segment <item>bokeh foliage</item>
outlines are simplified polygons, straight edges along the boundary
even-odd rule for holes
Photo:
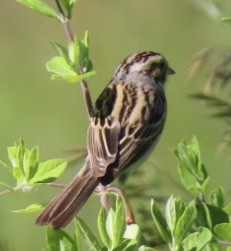
[[[178,191],[179,187],[176,180],[176,163],[169,149],[176,145],[183,138],[187,138],[196,133],[202,145],[204,159],[212,176],[217,177],[213,182],[229,187],[229,165],[215,154],[222,130],[226,128],[223,124],[204,117],[201,105],[184,97],[193,90],[198,90],[205,81],[204,76],[199,76],[194,86],[185,85],[186,71],[185,66],[195,54],[203,48],[214,45],[228,47],[230,43],[230,30],[207,18],[203,11],[189,1],[184,0],[163,2],[162,0],[154,1],[150,0],[144,1],[110,1],[106,0],[98,1],[79,1],[76,13],[73,17],[73,22],[81,34],[87,27],[92,37],[91,54],[98,74],[91,82],[92,97],[96,97],[111,77],[116,67],[122,58],[133,51],[149,49],[159,51],[166,55],[177,74],[167,87],[169,110],[167,126],[158,148],[147,163],[142,165],[145,170],[142,178],[145,182],[155,184],[155,194],[161,198],[174,190]],[[44,67],[46,61],[54,55],[54,51],[48,41],[63,40],[61,29],[55,22],[45,19],[17,5],[15,1],[3,0],[2,7],[5,10],[0,17],[1,41],[1,59],[0,76],[1,80],[0,107],[1,120],[0,129],[1,142],[0,149],[0,156],[6,156],[5,148],[20,138],[32,145],[38,144],[41,148],[41,155],[44,159],[65,157],[61,150],[74,146],[85,146],[85,141],[87,122],[87,115],[79,86],[68,87],[61,82],[57,84],[51,83]],[[12,216],[11,210],[27,205],[28,199],[32,202],[36,201],[39,197],[44,198],[45,191],[47,200],[52,197],[51,192],[46,190],[40,193],[10,196],[0,201],[1,229],[0,234],[7,240],[14,234],[16,243],[9,248],[15,250],[32,250],[36,246],[37,250],[41,250],[43,238],[42,230],[34,227],[34,217],[28,218],[24,216]],[[86,216],[99,202],[93,198],[91,203],[81,213]],[[76,171],[76,166],[68,170],[63,180],[68,181]],[[91,215],[88,222],[95,221],[95,216]],[[19,236],[22,226],[24,226],[24,234]],[[3,179],[12,180],[7,174]],[[54,7],[53,1],[49,0],[49,4]],[[157,168],[153,168],[153,160],[156,164]],[[58,193],[56,188],[52,194]]]

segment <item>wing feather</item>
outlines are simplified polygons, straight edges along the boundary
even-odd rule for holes
[[[166,98],[162,89],[146,87],[133,87],[130,82],[126,87],[122,88],[122,85],[118,85],[108,86],[101,95],[102,99],[96,100],[96,116],[92,118],[88,130],[88,149],[90,156],[91,166],[94,176],[104,178],[106,184],[110,178],[105,176],[110,175],[106,172],[113,169],[113,177],[115,177],[122,171],[135,162],[148,152],[157,141],[163,129],[166,116]],[[124,107],[134,106],[133,109],[120,110]],[[127,104],[125,106],[123,97],[127,96],[126,100]]]
[[[91,164],[94,176],[99,177],[103,177],[107,170],[108,165],[109,165],[115,161],[118,152],[118,148],[120,129],[119,123],[115,121],[109,123],[109,118],[105,118],[103,127],[101,122],[97,118],[93,118],[88,129],[88,150],[90,154],[91,158]]]
[[[147,116],[151,118],[148,121],[144,119],[140,121],[136,124],[130,125],[125,126],[126,129],[124,134],[119,143],[119,162],[117,172],[119,173],[138,160],[152,149],[158,141],[160,135],[163,129],[166,116],[166,100],[163,92],[156,91],[154,94],[154,98],[151,105],[152,109],[150,110],[150,114]],[[145,116],[145,112],[143,112],[143,116]]]

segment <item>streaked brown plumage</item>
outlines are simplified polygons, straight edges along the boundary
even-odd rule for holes
[[[97,100],[95,106],[95,114],[90,120],[88,131],[87,149],[88,153],[84,166],[71,183],[59,194],[37,218],[37,224],[42,225],[49,224],[55,229],[65,226],[75,215],[82,207],[100,182],[103,185],[108,185],[121,173],[151,150],[155,146],[164,127],[166,117],[167,107],[164,86],[167,75],[175,72],[168,65],[167,61],[161,54],[153,52],[143,52],[141,53],[135,53],[126,58],[118,68],[114,76]]]

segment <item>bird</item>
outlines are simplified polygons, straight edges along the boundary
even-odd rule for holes
[[[175,73],[164,56],[159,53],[151,51],[134,52],[124,59],[115,72],[109,83],[99,96],[95,103],[93,116],[91,116],[87,132],[87,156],[81,169],[76,176],[48,205],[40,214],[35,222],[39,225],[49,225],[54,229],[58,229],[66,226],[75,216],[87,201],[98,185],[106,186],[112,183],[120,174],[133,167],[138,160],[143,160],[151,151],[157,143],[164,128],[167,112],[167,104],[165,92],[165,84],[168,75]]]

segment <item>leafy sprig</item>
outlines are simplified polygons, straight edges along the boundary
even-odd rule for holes
[[[101,251],[105,250],[124,251],[133,251],[137,250],[144,251],[154,251],[155,249],[150,248],[143,246],[139,247],[139,229],[137,224],[130,225],[126,225],[125,221],[125,217],[123,204],[120,198],[117,195],[116,198],[115,209],[111,208],[107,213],[103,207],[100,211],[98,217],[98,226],[100,241],[88,226],[84,220],[79,217],[75,219],[75,228],[73,236],[62,230],[55,231],[49,228],[48,228],[46,233],[47,237],[47,251],[60,251],[64,250],[67,251],[88,250]]]
[[[185,250],[222,250],[222,247],[231,247],[231,224],[229,218],[231,211],[231,203],[226,204],[223,191],[220,187],[208,192],[209,177],[202,159],[198,140],[194,137],[190,142],[182,141],[174,151],[178,161],[178,168],[181,181],[185,189],[190,192],[193,198],[191,201],[184,201],[181,197],[172,195],[168,200],[163,214],[155,200],[151,200],[151,214],[159,232],[170,251]],[[137,224],[126,225],[124,214],[124,208],[122,202],[117,198],[115,208],[108,211],[101,209],[98,218],[99,240],[81,218],[76,219],[74,232],[73,236],[62,230],[55,231],[47,227],[47,251],[63,251],[86,250],[99,250],[128,251],[132,250],[145,251],[157,250],[156,247],[143,246],[142,235]],[[83,40],[74,35],[70,26],[70,21],[76,0],[55,0],[57,11],[41,0],[16,0],[24,5],[46,16],[56,19],[63,25],[67,41],[66,47],[57,43],[53,43],[58,55],[52,58],[47,64],[47,70],[52,73],[52,79],[62,79],[70,83],[81,82],[88,109],[89,116],[93,115],[92,103],[86,79],[94,75],[92,63],[89,57],[89,36],[86,30]],[[9,164],[1,159],[0,164],[10,172],[15,181],[15,185],[1,183],[0,186],[4,188],[0,195],[19,190],[23,191],[30,190],[41,184],[49,184],[57,178],[66,168],[66,162],[59,160],[52,160],[40,162],[38,146],[28,150],[22,141],[17,145],[8,148]],[[219,80],[226,84],[230,79],[229,65],[229,58],[214,67],[207,90],[210,90],[211,84]],[[230,24],[230,17],[222,14],[222,9],[213,1],[205,1],[211,15],[225,22]],[[17,211],[30,213],[41,209],[40,205],[34,204]],[[195,61],[194,74],[201,66],[200,62]],[[220,100],[205,97],[214,103]],[[199,57],[204,60],[208,55]]]
[[[209,106],[212,111],[211,116],[224,121],[229,128],[224,132],[223,142],[220,147],[221,150],[227,150],[231,145],[231,131],[230,127],[231,115],[230,91],[231,75],[231,52],[229,48],[205,48],[194,57],[189,66],[188,81],[191,82],[196,79],[198,83],[199,76],[202,76],[201,72],[205,69],[207,78],[204,82],[202,91],[196,92],[190,95],[194,99],[202,101]],[[192,2],[197,5],[201,10],[214,20],[219,23],[225,25],[229,28],[231,23],[230,8],[230,2],[228,1],[205,0],[203,1],[197,0]]]
[[[197,138],[194,136],[190,142],[184,141],[180,142],[174,153],[178,161],[178,169],[181,181],[185,189],[189,191],[194,197],[193,201],[185,202],[181,198],[172,195],[168,200],[165,207],[165,211],[164,216],[161,212],[154,201],[151,202],[151,208],[152,216],[159,232],[165,242],[171,251],[185,250],[215,250],[211,247],[216,246],[217,250],[223,250],[221,246],[231,246],[231,239],[228,233],[230,229],[231,225],[229,217],[230,211],[229,212],[230,204],[225,205],[225,201],[223,191],[221,188],[214,189],[209,194],[207,191],[207,187],[210,180],[205,166],[203,163]]]
[[[25,144],[24,141],[20,140],[19,145],[15,144],[15,145],[7,148],[8,154],[9,164],[5,161],[1,160],[1,165],[8,171],[15,182],[15,184],[7,184],[0,181],[0,187],[4,188],[4,190],[0,192],[0,195],[4,195],[8,193],[20,190],[23,191],[33,190],[33,189],[42,184],[50,184],[50,182],[54,181],[63,173],[67,166],[67,162],[61,159],[54,159],[46,161],[41,162],[40,159],[39,148],[36,146],[31,149],[28,149]],[[41,210],[41,205],[33,204],[22,210],[19,212],[29,212],[34,211]],[[18,212],[20,210],[15,210]]]
[[[86,31],[83,39],[78,39],[78,36],[74,35],[70,25],[70,22],[72,15],[73,8],[77,2],[77,0],[55,0],[58,11],[55,10],[43,1],[39,0],[16,0],[20,3],[28,7],[43,15],[54,18],[60,22],[64,26],[65,35],[67,39],[67,45],[66,47],[56,42],[53,44],[56,50],[59,55],[53,57],[47,62],[46,67],[48,71],[52,73],[51,80],[62,79],[71,84],[80,82],[83,90],[83,94],[85,98],[89,117],[93,116],[94,111],[89,89],[86,80],[87,79],[95,75],[96,73],[93,69],[93,65],[91,60],[89,56],[89,35],[88,31]]]

